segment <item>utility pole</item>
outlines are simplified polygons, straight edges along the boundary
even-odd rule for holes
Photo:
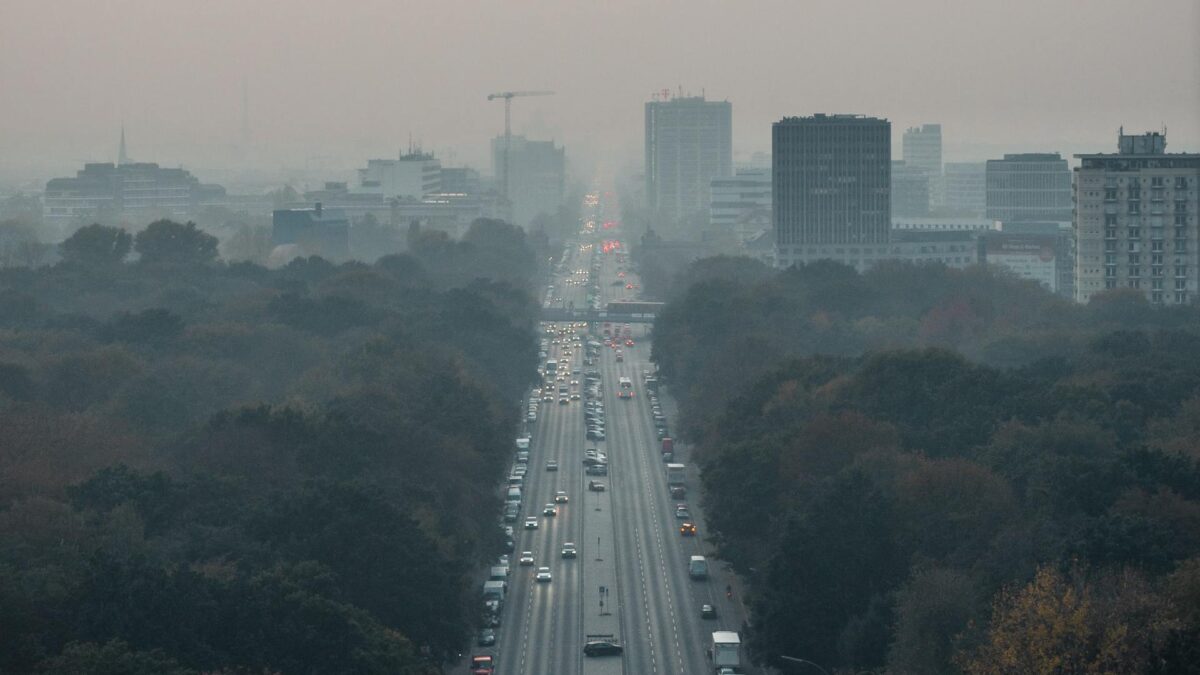
[[[509,158],[511,146],[511,100],[515,97],[542,96],[553,95],[554,91],[505,91],[491,94],[486,98],[490,101],[503,98],[505,105],[505,127],[504,146],[502,162],[503,169],[502,196],[511,203],[509,191],[509,175],[510,171]]]

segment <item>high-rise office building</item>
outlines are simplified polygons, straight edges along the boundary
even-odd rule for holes
[[[1080,166],[1075,169],[1075,233],[1077,241],[1075,268],[1075,298],[1082,303],[1106,289],[1127,288],[1139,290],[1155,304],[1194,304],[1200,278],[1200,240],[1197,220],[1200,209],[1200,153],[1166,153],[1165,133],[1126,135],[1121,131],[1118,137],[1117,154],[1080,154]]]
[[[982,218],[986,212],[986,163],[944,163],[944,178],[945,207],[950,213]]]
[[[773,186],[773,217],[777,265],[788,266],[805,255],[803,248],[810,244],[881,244],[889,241],[890,215],[891,126],[888,120],[857,115],[817,115],[809,117],[790,117],[774,123],[772,132]]]
[[[493,173],[499,185],[507,185],[511,209],[511,223],[522,226],[528,225],[540,214],[553,215],[564,202],[566,164],[564,147],[557,147],[553,141],[532,141],[521,135],[513,135],[508,146],[508,158],[505,162],[505,136],[494,137],[492,145]],[[506,166],[510,175],[505,179]]]
[[[1072,213],[1071,173],[1066,160],[1057,153],[1035,153],[1031,154],[1006,154],[1003,159],[987,160],[985,172],[986,192],[986,218],[1005,222],[1071,222]]]
[[[709,208],[711,180],[732,175],[732,144],[731,103],[727,101],[707,101],[703,96],[674,98],[646,102],[645,107],[645,173],[647,202],[655,218],[655,229],[672,230],[681,219],[705,212]],[[681,233],[687,236],[695,233]]]
[[[916,169],[925,171],[928,176],[930,206],[941,207],[944,202],[943,167],[942,158],[942,130],[940,124],[925,124],[919,127],[909,127],[902,136],[902,154],[905,165],[909,170]]]

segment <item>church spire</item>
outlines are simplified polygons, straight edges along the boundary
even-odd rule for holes
[[[121,129],[119,151],[118,162],[118,166],[128,164],[129,160],[126,149],[125,130],[122,122]]]

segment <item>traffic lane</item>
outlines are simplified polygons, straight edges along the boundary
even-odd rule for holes
[[[634,399],[623,399],[619,402],[625,407],[623,435],[625,444],[631,451],[624,461],[636,470],[637,477],[629,503],[637,505],[627,523],[628,531],[640,559],[639,573],[643,575],[646,593],[644,612],[656,636],[655,645],[656,669],[669,673],[691,673],[687,665],[692,647],[681,634],[681,601],[687,589],[678,582],[680,571],[670,555],[677,545],[671,538],[675,530],[664,523],[664,504],[657,498],[666,491],[665,478],[661,468],[649,462],[648,453],[652,438],[642,419],[641,410],[636,395]],[[617,376],[633,377],[638,366],[636,362],[627,361],[616,369]]]
[[[631,622],[637,627],[634,632],[638,641],[629,643],[631,663],[637,663],[648,672],[678,673],[681,648],[675,626],[671,589],[662,582],[665,575],[662,552],[662,532],[656,521],[651,495],[654,480],[644,462],[639,460],[642,444],[635,431],[634,419],[631,414],[637,408],[633,400],[613,398],[611,404],[614,408],[612,432],[618,447],[614,449],[613,460],[621,479],[617,488],[620,499],[620,511],[617,515],[618,540],[622,549],[623,577],[630,590],[625,596]],[[615,385],[618,377],[631,375],[628,366],[610,361],[606,370],[610,381]]]
[[[642,452],[640,459],[646,466],[647,474],[656,477],[647,495],[653,500],[653,520],[663,534],[661,552],[664,571],[664,584],[670,591],[673,602],[671,618],[680,649],[677,655],[683,672],[698,672],[707,666],[704,655],[705,635],[699,616],[699,608],[712,592],[712,581],[692,579],[687,570],[691,555],[707,555],[705,545],[700,537],[682,537],[679,532],[680,519],[675,516],[676,501],[670,497],[660,450],[660,445],[644,397],[636,410],[631,412],[635,419],[635,431],[641,439]],[[634,358],[633,363],[638,370],[648,367],[648,362]],[[644,396],[644,388],[639,386],[637,391]]]

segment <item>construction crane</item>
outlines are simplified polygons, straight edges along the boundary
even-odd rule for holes
[[[505,104],[505,128],[504,145],[502,193],[506,201],[510,201],[509,190],[509,159],[511,143],[511,100],[516,97],[544,96],[556,94],[552,91],[509,91],[490,94],[486,97],[488,101],[503,99]]]

